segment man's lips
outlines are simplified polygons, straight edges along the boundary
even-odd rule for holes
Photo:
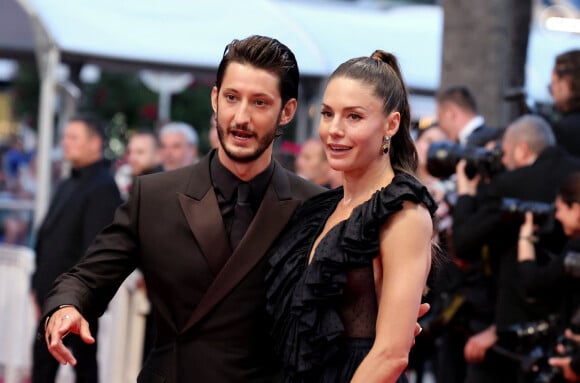
[[[255,134],[251,132],[246,130],[236,129],[231,129],[230,132],[235,138],[242,139],[248,139],[254,136]]]

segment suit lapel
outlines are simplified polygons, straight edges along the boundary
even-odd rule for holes
[[[183,333],[197,323],[208,313],[229,293],[240,283],[247,274],[261,259],[286,225],[291,216],[301,201],[291,198],[288,179],[282,168],[277,163],[271,180],[261,204],[248,230],[237,248],[210,286],[184,327],[181,331]]]
[[[206,259],[214,276],[217,275],[231,253],[229,242],[226,234],[216,197],[211,188],[201,200],[197,200],[180,193],[178,196],[181,207],[186,217],[189,226],[200,248],[203,255]]]
[[[218,274],[223,265],[229,257],[231,253],[228,237],[227,237],[217,199],[211,185],[211,181],[209,169],[211,159],[215,153],[215,152],[205,157],[198,165],[194,167],[185,193],[178,193],[178,197],[180,205],[193,235],[214,276]]]

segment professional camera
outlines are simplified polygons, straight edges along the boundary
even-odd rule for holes
[[[545,320],[512,325],[509,330],[499,334],[501,346],[497,344],[493,346],[495,352],[513,360],[518,362],[522,371],[526,376],[526,381],[534,383],[564,383],[563,377],[560,370],[549,365],[548,359],[553,356],[562,356],[556,350],[556,345],[564,343],[564,338],[560,332],[560,328],[557,317],[553,316]],[[571,353],[575,351],[568,347],[566,351]]]
[[[572,251],[570,251],[565,254],[564,261],[564,268],[565,274],[570,276],[574,278],[580,278],[580,253]]]
[[[516,215],[523,219],[526,212],[531,212],[533,215],[534,223],[538,225],[540,233],[546,233],[551,231],[555,222],[555,208],[553,204],[544,202],[521,200],[514,198],[502,198],[500,204],[499,210],[509,215]]]
[[[485,178],[489,178],[503,170],[503,166],[501,161],[502,155],[501,149],[498,147],[492,150],[479,147],[464,146],[459,144],[444,141],[442,142],[433,142],[429,147],[427,154],[427,170],[433,176],[442,179],[448,178],[455,173],[455,169],[457,164],[461,159],[465,159],[467,163],[466,168],[466,174],[471,180],[478,174]]]
[[[557,316],[551,316],[546,320],[512,325],[508,331],[499,333],[501,346],[497,344],[492,347],[496,353],[518,362],[522,371],[527,377],[526,381],[533,383],[565,383],[561,369],[549,365],[548,360],[552,357],[560,357],[574,355],[579,351],[578,344],[561,333],[562,326]],[[572,331],[577,334],[580,328],[573,320],[569,326]]]

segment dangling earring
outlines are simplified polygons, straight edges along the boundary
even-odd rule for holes
[[[385,135],[384,140],[382,147],[382,150],[383,154],[387,154],[389,150],[390,144],[390,137]]]

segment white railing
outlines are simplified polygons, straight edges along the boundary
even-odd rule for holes
[[[20,383],[27,380],[30,375],[32,363],[32,349],[37,325],[34,304],[30,295],[30,280],[34,267],[34,252],[28,247],[0,244],[0,381],[7,383]],[[150,308],[144,289],[136,287],[141,274],[135,271],[123,284],[111,302],[105,314],[101,317],[98,338],[98,353],[100,382],[117,383],[135,382],[141,366],[145,328],[145,318]],[[67,366],[60,368],[56,381],[58,383],[74,382],[74,370]]]

